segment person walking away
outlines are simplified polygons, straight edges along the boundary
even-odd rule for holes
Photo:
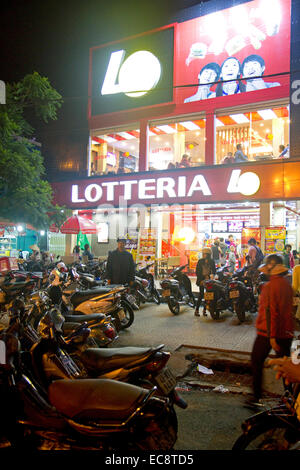
[[[290,244],[286,244],[285,246],[285,250],[283,256],[283,262],[285,266],[289,269],[293,269],[295,265],[295,262],[294,257],[292,251],[292,247]]]
[[[199,295],[197,300],[195,312],[195,316],[200,316],[199,311],[200,305],[202,301],[204,294],[204,281],[209,279],[213,279],[216,271],[215,263],[211,256],[211,249],[207,247],[203,247],[202,252],[203,258],[199,259],[196,267],[196,275],[197,277],[196,284],[199,288]],[[202,314],[206,317],[205,307]]]
[[[229,250],[228,259],[229,267],[229,271],[231,274],[234,273],[236,265],[236,258],[235,249],[233,245],[231,245]]]
[[[211,249],[212,253],[212,257],[215,263],[216,267],[219,267],[220,265],[220,260],[222,253],[222,252],[219,245],[219,241],[217,240],[215,240],[213,245]]]
[[[82,255],[87,257],[88,261],[90,261],[94,259],[94,255],[91,253],[89,244],[85,244],[84,246],[84,250],[82,254]]]
[[[117,242],[118,246],[116,250],[110,252],[107,259],[106,276],[109,284],[129,284],[133,282],[135,278],[135,264],[133,259],[132,254],[125,250],[126,238],[118,238]]]
[[[292,287],[286,278],[287,269],[283,264],[281,255],[271,254],[266,257],[265,264],[259,267],[259,271],[265,274],[269,277],[269,281],[263,285],[259,298],[258,316],[256,322],[256,337],[252,348],[251,359],[253,378],[253,399],[246,401],[246,406],[257,408],[261,406],[260,399],[262,395],[262,375],[264,362],[272,349],[273,349],[278,357],[289,356],[294,331],[293,310],[293,292]]]
[[[227,248],[228,248],[226,243],[224,242],[224,238],[220,238],[220,242],[219,245],[221,252],[220,262],[221,266],[225,266],[226,262],[226,258]]]
[[[300,301],[300,269],[300,265],[296,265],[293,269],[292,274],[292,285],[294,297]],[[298,304],[294,305],[295,309],[294,313],[296,318],[297,322],[300,322],[300,302]]]

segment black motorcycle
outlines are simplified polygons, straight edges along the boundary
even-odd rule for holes
[[[139,450],[171,450],[177,438],[177,419],[176,414],[168,399],[153,396],[156,391],[155,386],[149,390],[131,384],[105,379],[80,379],[80,370],[70,356],[61,349],[56,337],[61,331],[62,317],[55,308],[49,312],[48,321],[43,332],[43,338],[32,346],[29,352],[22,352],[20,340],[22,334],[20,316],[16,313],[9,328],[0,335],[1,360],[0,365],[0,392],[5,405],[1,415],[0,430],[0,447],[10,446],[22,450],[116,450],[121,452]]]
[[[236,451],[253,450],[269,450],[273,451],[286,450],[292,450],[296,443],[300,442],[300,433],[299,408],[298,402],[299,400],[299,384],[294,384],[292,393],[286,391],[282,398],[267,400],[262,400],[263,408],[261,412],[255,414],[243,422],[241,427],[243,431],[242,435],[237,439],[233,446],[232,450]]]
[[[132,294],[134,291],[136,300],[139,306],[141,301],[143,303],[148,302],[155,302],[158,306],[160,303],[160,296],[155,286],[155,282],[153,274],[149,272],[150,267],[154,265],[154,263],[151,263],[136,271],[134,285],[132,289]]]
[[[180,312],[180,305],[187,305],[194,308],[196,304],[194,295],[192,291],[192,287],[191,282],[187,275],[182,271],[189,265],[185,265],[175,269],[170,273],[170,277],[161,281],[160,284],[162,288],[162,296],[167,302],[170,310],[174,315],[178,315]]]
[[[232,301],[233,309],[237,316],[240,322],[245,322],[246,312],[249,311],[255,313],[257,310],[257,300],[254,294],[254,290],[253,279],[251,275],[249,275],[249,271],[246,266],[233,274],[231,281],[229,285],[229,297]]]

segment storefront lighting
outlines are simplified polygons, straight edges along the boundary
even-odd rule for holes
[[[179,241],[184,244],[188,244],[192,243],[195,238],[195,233],[193,229],[189,227],[182,227],[178,232],[178,234],[176,238],[176,241]]]
[[[41,230],[40,233],[41,236],[44,236],[45,235],[45,231],[43,230]]]
[[[24,229],[22,225],[18,225],[17,227],[17,231],[19,232],[23,232]]]

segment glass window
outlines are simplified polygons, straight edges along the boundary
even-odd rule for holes
[[[289,157],[289,106],[282,106],[280,107],[272,107],[255,111],[248,112],[217,115],[215,119],[216,135],[216,163],[219,164],[247,161],[257,161]]]
[[[122,173],[134,172],[139,170],[139,148],[140,132],[137,125],[136,127],[124,130],[103,131],[94,132],[91,137],[90,148],[90,161],[89,176]]]
[[[183,118],[176,122],[153,122],[149,124],[149,147],[148,166],[149,170],[161,170],[179,167],[185,167],[205,165],[205,119],[197,118],[189,119]]]

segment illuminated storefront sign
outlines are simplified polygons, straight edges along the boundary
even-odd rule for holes
[[[169,25],[161,29],[132,37],[123,40],[90,49],[89,99],[91,116],[95,116],[119,111],[151,106],[163,103],[173,102],[173,64],[174,42],[174,25]]]
[[[52,183],[55,196],[55,202],[71,208],[91,208],[103,204],[111,204],[119,207],[121,199],[129,205],[139,203],[148,205],[155,204],[163,204],[229,201],[241,201],[247,198],[254,200],[272,200],[299,197],[300,175],[299,165],[295,162],[278,162],[278,164],[245,165],[241,168],[224,167],[183,169],[171,171],[129,174],[121,177],[116,176],[84,179],[80,181]]]

